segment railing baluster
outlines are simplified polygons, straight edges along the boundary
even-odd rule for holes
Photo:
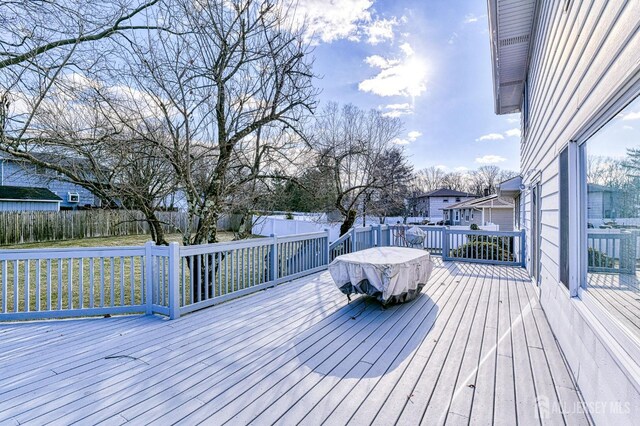
[[[79,283],[78,288],[78,308],[83,310],[84,306],[84,271],[83,272],[84,266],[84,257],[79,257],[78,260],[79,269],[78,272],[78,279]]]
[[[36,282],[35,307],[36,312],[41,310],[41,259],[37,259],[36,262],[36,276],[35,274]]]
[[[93,308],[94,306],[94,273],[94,259],[92,256],[89,261],[89,308]]]
[[[63,262],[61,258],[58,258],[57,266],[58,274],[58,285],[57,304],[57,308],[58,310],[62,310],[62,301],[63,291],[62,287],[63,277]]]

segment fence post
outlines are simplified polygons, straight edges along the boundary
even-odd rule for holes
[[[277,283],[279,272],[279,267],[277,242],[277,238],[274,234],[270,234],[270,238],[272,238],[271,261],[270,267],[271,273],[270,279],[272,282],[272,286],[275,286]]]
[[[442,230],[442,257],[443,261],[449,260],[449,235],[448,230],[445,226]]]
[[[357,237],[356,227],[354,226],[355,227],[351,228],[351,244],[352,252],[356,252],[357,250],[357,241],[356,237]]]
[[[376,246],[381,247],[382,247],[383,243],[382,238],[382,224],[378,224],[377,227],[376,242]]]
[[[145,243],[145,258],[145,289],[146,309],[145,313],[149,315],[153,314],[153,310],[152,306],[153,302],[153,262],[152,249],[155,244],[152,240]]]
[[[330,253],[330,230],[326,228],[325,230],[326,234],[326,245],[325,249],[326,263],[327,267],[331,262]]]
[[[169,260],[168,294],[169,292],[169,305],[170,319],[176,319],[180,317],[180,295],[179,272],[179,268],[180,256],[179,252],[180,248],[177,242],[171,242],[168,248]],[[200,274],[200,271],[196,272]],[[204,272],[208,274],[208,271]]]
[[[521,257],[520,262],[522,267],[526,269],[526,234],[525,229],[521,229],[520,246],[520,255]]]

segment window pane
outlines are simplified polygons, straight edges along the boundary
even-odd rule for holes
[[[569,289],[569,256],[571,249],[571,245],[569,239],[569,228],[570,224],[569,217],[569,162],[568,147],[561,152],[559,159],[560,181],[560,265],[560,281]]]
[[[587,289],[602,305],[615,318],[628,330],[640,337],[640,285],[638,268],[640,224],[640,101],[636,100],[599,131],[585,144],[587,189],[587,201],[583,208],[587,208],[587,239],[583,259],[587,264]]]

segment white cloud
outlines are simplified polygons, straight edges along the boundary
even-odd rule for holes
[[[464,166],[461,166],[454,168],[454,171],[459,172],[465,172],[469,170],[469,168]]]
[[[448,44],[453,45],[457,39],[458,38],[458,34],[455,32],[453,32],[448,41]]]
[[[375,77],[362,81],[359,85],[359,90],[381,96],[409,96],[413,97],[420,96],[426,89],[427,69],[424,62],[415,56],[414,51],[408,43],[404,43],[400,48],[406,56],[403,60],[393,59],[387,59],[378,55],[374,55],[366,58],[365,62],[371,66],[380,69],[379,73]]]
[[[518,123],[522,120],[518,117],[508,117],[506,119],[508,123]]]
[[[382,112],[382,116],[395,118],[405,115],[410,115],[414,113],[412,104],[407,103],[403,103],[399,104],[390,104],[385,106],[384,109],[388,111]]]
[[[400,63],[400,60],[388,59],[382,57],[378,55],[373,55],[365,58],[365,62],[371,67],[383,69],[387,69],[397,65]]]
[[[494,164],[506,161],[506,158],[496,155],[484,155],[486,156],[476,158],[474,162],[481,164]]]
[[[471,13],[466,15],[463,21],[464,24],[468,24],[477,22],[479,19],[479,17]]]
[[[445,171],[449,168],[445,165],[440,164],[440,165],[433,166],[436,167],[434,168],[442,171]]]
[[[422,136],[422,133],[418,131],[412,131],[407,134],[409,141],[414,141],[421,136]]]
[[[634,130],[634,128],[633,127],[628,125],[624,125],[623,128],[625,130]]]
[[[410,144],[410,141],[406,139],[398,138],[396,138],[391,142],[397,145],[406,145]]]
[[[401,46],[400,44],[400,48],[406,56],[413,56],[415,52],[411,46],[410,45],[410,44],[405,42]]]
[[[623,121],[640,120],[640,111],[636,111],[638,112],[630,112],[626,114],[623,115],[622,118]]]
[[[521,136],[521,132],[519,128],[515,128],[505,131],[505,135],[508,137],[519,137]]]
[[[504,139],[504,136],[502,134],[498,133],[488,133],[490,134],[483,135],[476,139],[476,141],[495,140],[500,140]]]
[[[284,3],[292,9],[294,23],[299,25],[306,24],[308,38],[327,43],[344,38],[357,39],[360,26],[368,23],[372,20],[370,7],[374,4],[372,0],[333,1],[329,6],[325,0],[291,0]]]
[[[374,45],[384,41],[390,41],[394,39],[394,27],[398,25],[398,21],[395,17],[391,19],[378,19],[372,22],[367,26],[365,28],[365,32],[367,36],[367,43]]]

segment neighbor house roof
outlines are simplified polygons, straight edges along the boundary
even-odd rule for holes
[[[473,208],[477,209],[486,208],[513,208],[515,204],[507,200],[501,198],[494,194],[489,196],[457,203],[442,209],[445,210],[464,209]]]
[[[63,200],[50,190],[45,188],[35,187],[2,186],[0,186],[0,201],[31,201],[54,202],[59,202]]]
[[[520,112],[521,104],[529,60],[535,18],[538,2],[534,0],[488,0],[488,11],[492,62],[495,114],[506,114]]]
[[[512,178],[506,180],[502,182],[498,185],[498,189],[497,191],[499,196],[504,196],[511,197],[515,198],[521,191],[522,181],[522,177],[518,175]]]
[[[426,193],[420,196],[421,198],[424,197],[477,197],[477,195],[469,193],[448,189],[441,188],[436,190]]]

